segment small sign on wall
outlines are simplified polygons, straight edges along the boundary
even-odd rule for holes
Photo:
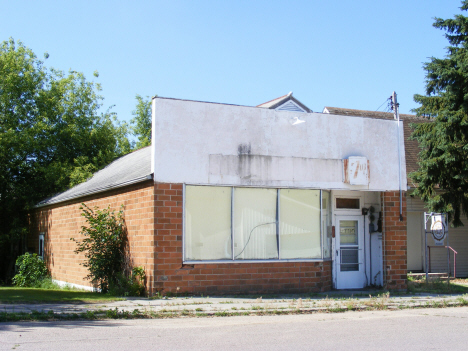
[[[355,185],[368,185],[370,180],[369,162],[366,157],[358,156],[351,156],[343,160],[343,165],[344,183]]]

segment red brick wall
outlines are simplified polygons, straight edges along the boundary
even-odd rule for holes
[[[331,262],[283,262],[261,263],[234,263],[200,264],[183,265],[182,241],[183,223],[183,184],[155,184],[156,210],[155,209],[156,252],[155,291],[178,293],[213,293],[217,294],[230,293],[261,293],[326,291],[331,289]]]
[[[389,289],[404,290],[407,288],[407,228],[406,205],[406,193],[403,193],[402,200],[402,205],[403,221],[399,221],[399,192],[382,192],[383,221],[383,248],[384,252],[383,265],[385,274],[384,277],[384,286]]]
[[[30,232],[28,246],[36,253],[38,248],[38,236],[40,232],[45,232],[45,247],[46,261],[53,279],[86,286],[91,286],[90,281],[85,278],[88,273],[86,268],[81,265],[84,261],[84,255],[74,253],[77,244],[69,239],[73,237],[78,240],[83,239],[80,234],[81,226],[86,223],[84,218],[81,214],[80,206],[83,201],[90,208],[97,206],[101,209],[109,206],[118,211],[121,205],[124,204],[124,216],[128,234],[129,253],[130,263],[134,266],[143,266],[146,271],[148,288],[153,285],[154,273],[154,194],[153,181],[141,183],[76,200],[36,209],[31,213]]]
[[[84,262],[84,256],[75,254],[76,245],[70,238],[82,239],[79,234],[81,227],[85,222],[79,208],[82,202],[92,208],[96,206],[103,208],[109,205],[117,211],[122,203],[125,207],[124,214],[128,231],[130,254],[134,266],[144,266],[147,274],[147,287],[150,295],[158,291],[164,293],[210,293],[214,294],[235,293],[317,292],[330,290],[332,285],[331,268],[331,261],[319,262],[228,263],[183,265],[182,241],[183,221],[183,184],[155,184],[151,181],[77,200],[36,209],[31,213],[31,225],[30,246],[37,253],[37,239],[40,232],[45,232],[46,261],[54,279],[82,285],[92,286],[85,278],[88,272],[80,263]]]

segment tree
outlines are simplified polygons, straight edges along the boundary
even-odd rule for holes
[[[415,193],[428,203],[430,210],[436,212],[447,212],[454,226],[464,225],[459,218],[462,212],[468,215],[468,18],[462,15],[457,15],[452,19],[435,18],[434,27],[445,30],[450,46],[447,47],[447,55],[442,59],[431,57],[429,62],[423,65],[426,72],[426,95],[415,95],[414,100],[422,105],[414,110],[418,115],[431,117],[432,123],[422,123],[414,126],[415,130],[412,136],[419,141],[421,148],[419,170],[409,175],[418,186]],[[464,12],[468,9],[468,0],[464,0],[461,7]]]
[[[131,114],[135,117],[131,120],[133,133],[138,139],[135,149],[139,149],[151,145],[151,128],[152,124],[151,113],[151,101],[148,96],[144,98],[139,95],[136,95],[137,104],[136,109]]]
[[[103,98],[99,94],[101,89],[99,84],[87,81],[82,73],[71,71],[66,74],[58,70],[46,68],[31,50],[21,43],[11,39],[0,44],[0,256],[0,281],[11,275],[15,259],[20,253],[25,252],[27,228],[27,214],[29,209],[39,201],[61,191],[82,181],[117,157],[130,151],[130,144],[127,138],[127,126],[118,124],[115,115],[109,110],[100,113]]]

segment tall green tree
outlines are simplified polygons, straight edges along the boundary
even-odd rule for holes
[[[137,137],[137,141],[134,149],[139,149],[143,147],[151,145],[151,127],[152,123],[151,114],[151,101],[149,97],[144,98],[140,95],[136,95],[137,104],[135,110],[131,113],[134,117],[131,121],[132,125],[133,135]]]
[[[103,98],[99,93],[101,89],[98,84],[86,80],[82,73],[72,71],[65,73],[58,70],[46,68],[31,50],[21,43],[11,39],[0,44],[0,255],[0,281],[11,275],[16,256],[23,253],[26,245],[25,238],[27,231],[27,214],[29,209],[40,200],[62,191],[84,180],[97,170],[103,167],[119,156],[131,150],[127,137],[127,126],[117,124],[115,115],[110,111],[100,112]]]
[[[415,193],[427,202],[430,209],[435,212],[447,212],[454,226],[464,225],[460,219],[461,212],[468,215],[468,18],[462,15],[457,15],[451,19],[436,18],[433,26],[446,32],[446,37],[449,43],[446,56],[442,58],[431,57],[429,62],[423,64],[426,72],[426,95],[415,95],[414,100],[422,105],[414,110],[419,116],[429,116],[433,123],[422,123],[415,126],[414,136],[418,141],[421,147],[419,170],[409,175],[418,185]],[[468,7],[468,0],[462,1],[461,10],[466,11]]]

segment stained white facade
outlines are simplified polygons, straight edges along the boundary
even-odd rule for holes
[[[165,182],[216,185],[228,185],[307,188],[376,191],[399,190],[399,171],[401,176],[401,184],[406,185],[406,179],[403,130],[400,126],[400,155],[398,155],[397,121],[314,113],[301,113],[300,118],[306,122],[293,126],[291,122],[298,114],[294,112],[270,110],[261,108],[161,98],[153,98],[153,146],[152,166],[155,182]],[[369,162],[369,185],[352,185],[344,182],[343,160],[351,156],[364,156]]]

